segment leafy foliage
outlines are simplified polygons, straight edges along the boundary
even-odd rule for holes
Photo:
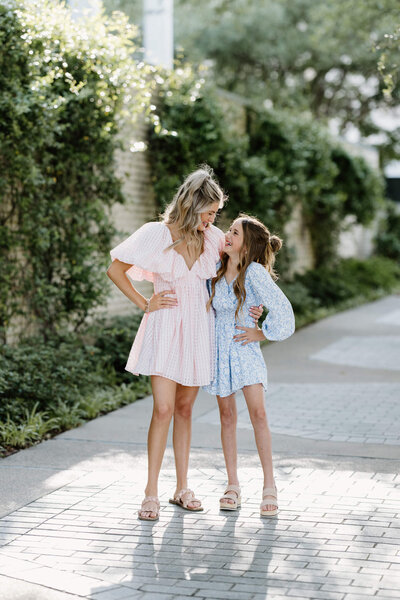
[[[85,421],[130,403],[152,392],[149,377],[135,377],[124,371],[127,354],[140,322],[135,314],[132,319],[118,317],[109,322],[99,319],[79,335],[71,333],[44,340],[40,337],[23,339],[18,346],[4,345],[0,353],[0,443],[6,448],[20,448],[40,440],[51,434],[78,426]]]
[[[125,316],[117,316],[112,319],[99,318],[86,328],[85,332],[85,336],[93,345],[101,359],[102,366],[101,368],[105,377],[107,373],[107,381],[111,384],[119,384],[137,382],[143,379],[148,379],[141,377],[140,379],[125,370],[126,359],[129,354],[132,343],[140,324],[142,316],[134,312],[129,318]]]
[[[291,301],[298,325],[308,323],[323,317],[330,311],[337,311],[381,296],[390,292],[399,290],[400,272],[400,265],[394,261],[384,257],[373,257],[366,260],[348,259],[342,259],[334,266],[328,267],[326,266],[308,271],[303,274],[297,274],[289,281],[279,282],[280,286]]]
[[[29,444],[40,440],[49,432],[57,428],[58,423],[56,418],[49,418],[46,412],[37,412],[38,402],[33,407],[31,411],[25,410],[24,419],[19,422],[15,422],[10,419],[10,415],[7,415],[7,420],[4,422],[0,422],[0,439],[4,445],[16,448],[22,448]]]
[[[377,253],[397,261],[400,265],[400,212],[398,207],[394,202],[388,201],[386,205],[386,215],[381,221],[379,231],[376,240],[376,249]]]
[[[161,209],[169,202],[183,177],[203,162],[208,162],[214,169],[222,185],[230,195],[224,214],[233,219],[241,210],[254,214],[267,224],[272,231],[282,234],[296,201],[300,202],[311,234],[317,267],[335,261],[339,235],[346,225],[346,217],[351,216],[356,223],[366,224],[370,222],[383,196],[383,179],[369,167],[363,158],[352,156],[342,147],[332,140],[325,129],[308,117],[294,117],[287,112],[256,109],[245,106],[239,111],[246,128],[232,127],[233,115],[227,114],[221,98],[208,81],[197,77],[195,72],[186,67],[165,80],[155,101],[158,124],[149,133],[149,152],[152,168],[156,198]],[[278,256],[281,268],[290,260],[290,248],[286,247]]]
[[[108,19],[101,16],[87,23],[74,24],[67,8],[55,0],[7,0],[0,3],[0,37],[2,44],[0,63],[0,131],[1,163],[0,192],[2,199],[0,218],[1,253],[0,258],[0,329],[5,330],[15,315],[23,314],[36,324],[45,338],[67,322],[70,326],[79,327],[91,309],[103,302],[105,292],[103,267],[114,230],[109,218],[109,209],[114,203],[123,201],[119,181],[114,172],[113,152],[119,145],[117,131],[123,118],[145,110],[149,103],[149,83],[145,82],[149,70],[137,65],[132,58],[135,30],[121,13]]]
[[[319,120],[335,119],[341,131],[356,124],[365,137],[381,129],[372,122],[371,113],[379,107],[398,105],[399,97],[399,80],[394,75],[399,58],[399,47],[393,32],[394,24],[400,24],[400,9],[397,0],[356,0],[350,3],[346,0],[331,0],[321,3],[310,0],[267,0],[261,3],[249,3],[245,0],[217,0],[205,3],[183,0],[175,2],[175,28],[177,40],[189,60],[200,63],[206,59],[214,65],[213,73],[218,85],[247,97],[251,96],[260,103],[266,101],[276,109],[285,108],[296,112],[309,111]],[[382,63],[392,76],[390,96],[384,94],[384,85],[379,81],[378,60],[384,54]]]
[[[101,371],[101,362],[100,351],[93,346],[85,345],[76,336],[70,335],[67,337],[50,339],[45,342],[40,338],[28,338],[20,342],[18,346],[4,345],[0,356],[0,418],[4,417],[4,407],[8,401],[15,400],[14,411],[18,411],[20,407],[31,409],[37,402],[39,410],[47,410],[49,404],[62,401],[71,405],[91,389],[104,383],[104,376]]]

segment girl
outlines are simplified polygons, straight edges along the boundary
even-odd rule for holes
[[[207,291],[206,280],[215,276],[217,263],[224,245],[224,234],[213,224],[218,210],[222,208],[225,198],[222,190],[214,179],[212,171],[207,165],[188,176],[178,190],[173,200],[164,213],[162,221],[147,223],[111,251],[112,263],[107,272],[110,278],[128,298],[145,313],[131,350],[126,367],[131,373],[151,375],[154,406],[148,436],[148,478],[139,518],[145,520],[155,520],[159,518],[158,479],[166,444],[170,421],[174,414],[173,442],[177,479],[176,491],[170,502],[192,511],[202,511],[201,503],[187,485],[187,478],[191,433],[191,413],[199,386],[209,384],[213,376],[214,316],[206,307],[209,296]],[[141,295],[128,280],[127,275],[136,280],[146,279],[154,283],[154,293],[150,300]]]
[[[217,274],[211,281],[209,306],[213,306],[216,318],[216,348],[214,381],[204,388],[210,393],[217,395],[221,421],[221,437],[228,477],[228,485],[220,502],[220,509],[235,510],[241,505],[241,495],[237,473],[236,414],[235,393],[242,388],[254,430],[256,443],[263,470],[264,480],[260,513],[263,517],[277,514],[277,492],[273,475],[271,438],[264,406],[264,390],[267,386],[267,371],[259,343],[262,339],[283,340],[294,333],[294,315],[289,301],[273,280],[277,278],[273,268],[276,252],[282,247],[282,240],[273,234],[257,219],[242,214],[233,223],[225,237],[225,248]],[[260,329],[252,324],[246,313],[250,304],[264,305],[269,312]]]

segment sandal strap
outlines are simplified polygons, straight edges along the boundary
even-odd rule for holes
[[[238,496],[237,496],[233,493],[226,492],[220,499],[220,502],[225,500],[226,499],[230,499],[234,501],[236,503],[238,500]]]
[[[271,496],[276,499],[277,499],[277,489],[275,488],[267,487],[263,489],[262,496],[263,500],[265,496]]]
[[[194,492],[188,488],[180,490],[175,496],[174,495],[175,500],[182,500],[182,497],[187,494],[188,494],[194,497]]]
[[[228,485],[225,490],[224,495],[224,496],[230,491],[232,491],[236,493],[238,497],[240,496],[241,492],[240,486],[238,485]]]
[[[277,508],[278,508],[278,504],[276,500],[270,499],[263,499],[263,500],[260,504],[260,508],[267,506],[267,505],[271,505],[276,507]]]
[[[197,502],[201,505],[201,501],[196,498],[194,492],[190,489],[184,489],[177,492],[179,493],[175,495],[174,499],[178,501],[181,501],[184,507],[187,508],[189,503],[193,502]]]
[[[158,508],[160,507],[160,503],[158,497],[151,496],[147,496],[143,499],[142,504],[142,509],[145,504],[153,502],[154,503],[155,503]],[[151,512],[155,512],[153,511],[148,511]]]

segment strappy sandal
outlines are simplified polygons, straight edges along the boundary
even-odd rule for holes
[[[273,488],[267,487],[263,489],[262,496],[262,501],[260,505],[260,515],[263,516],[267,516],[267,517],[276,515],[278,512],[277,493],[277,489],[275,483]],[[268,505],[272,505],[276,507],[272,510],[268,510],[264,508],[262,508]]]
[[[195,507],[188,507],[189,503],[196,501],[197,502],[202,502],[196,498],[193,491],[189,489],[184,489],[178,492],[172,499],[169,499],[169,503],[177,505],[181,507],[186,510],[195,512],[203,511],[203,506]]]
[[[241,505],[241,491],[240,486],[234,485],[228,485],[225,490],[224,494],[222,498],[220,498],[220,510],[229,510],[233,511],[238,509]],[[226,500],[231,500],[234,502],[229,502]]]
[[[140,520],[151,521],[155,521],[159,519],[160,503],[157,497],[150,496],[146,496],[142,502],[141,508],[138,512],[138,517]],[[156,515],[155,517],[147,516],[140,516],[144,512],[155,513]],[[150,505],[147,509],[146,505]]]

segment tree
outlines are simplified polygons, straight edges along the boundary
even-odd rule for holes
[[[334,120],[340,134],[355,125],[365,139],[379,133],[379,138],[369,138],[381,148],[382,161],[400,156],[400,130],[385,131],[370,118],[375,109],[398,106],[400,94],[400,82],[397,74],[400,61],[399,38],[395,28],[400,22],[400,6],[397,0],[328,0],[322,3],[311,0],[264,0],[258,3],[245,0],[210,0],[206,2],[191,0],[175,0],[174,19],[176,50],[194,64],[205,62],[211,66],[212,75],[217,85],[251,99],[257,105],[310,113],[322,121]],[[105,0],[107,10],[123,10],[138,24],[142,19],[141,3],[136,0]]]
[[[371,120],[371,114],[376,108],[399,105],[399,83],[395,80],[391,97],[384,96],[384,84],[380,81],[377,67],[378,57],[376,47],[385,40],[384,35],[393,28],[393,22],[400,22],[400,7],[397,0],[355,0],[350,3],[346,0],[331,0],[321,3],[310,0],[266,0],[261,3],[249,3],[245,0],[216,0],[212,3],[197,3],[185,0],[176,0],[176,38],[183,48],[188,59],[197,62],[211,59],[213,66],[213,73],[219,85],[247,97],[260,104],[309,112],[321,120],[335,119],[339,130],[343,132],[350,125],[358,126],[364,138],[381,130]],[[383,142],[392,143],[388,135]]]

